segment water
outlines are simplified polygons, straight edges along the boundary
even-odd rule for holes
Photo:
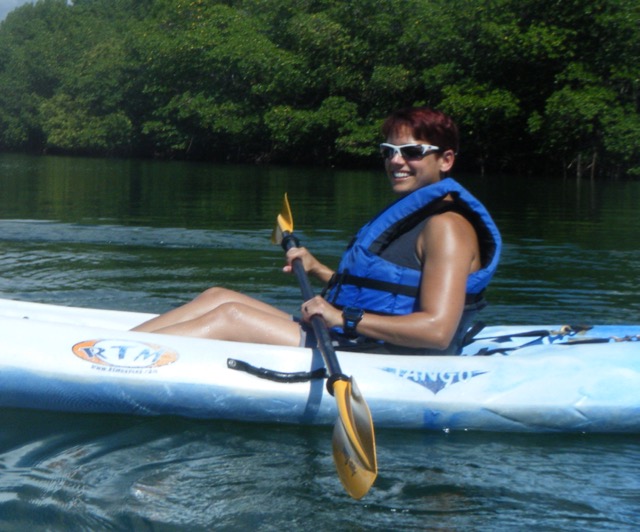
[[[0,413],[0,524],[1,530],[309,530],[636,530],[640,524],[640,446],[637,435],[546,435],[439,433],[381,430],[377,431],[380,477],[364,501],[353,501],[343,493],[333,469],[329,428],[294,427],[180,419],[81,415],[5,410]],[[0,297],[60,304],[160,312],[184,301],[211,284],[226,285],[295,312],[301,295],[293,278],[281,274],[282,251],[268,241],[285,190],[289,193],[298,234],[324,261],[335,262],[356,227],[391,198],[380,172],[272,168],[0,155]],[[459,179],[486,202],[504,233],[505,250],[484,320],[494,324],[640,323],[640,305],[636,296],[640,271],[637,212],[640,201],[640,183],[604,183],[464,176]]]

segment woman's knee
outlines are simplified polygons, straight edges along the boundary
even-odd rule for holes
[[[230,326],[246,318],[247,313],[250,309],[241,303],[238,303],[234,301],[228,301],[218,305],[210,314],[216,321],[224,323],[226,326]]]
[[[215,308],[221,305],[235,300],[234,296],[237,292],[221,287],[211,287],[200,294],[196,299],[200,302],[205,302],[209,307]]]
[[[231,301],[220,305],[205,315],[199,322],[199,326],[208,337],[225,340],[297,346],[300,341],[300,329],[297,323],[292,320],[286,319],[262,312],[242,302]]]
[[[244,305],[233,302],[221,303],[198,318],[192,321],[190,326],[197,331],[199,336],[225,340],[235,340],[243,335],[242,331],[247,324],[247,309]]]

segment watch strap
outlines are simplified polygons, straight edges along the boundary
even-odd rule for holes
[[[364,312],[362,309],[353,307],[345,307],[342,312],[343,322],[343,330],[345,334],[349,337],[353,337],[357,336],[356,328],[359,323],[362,319]]]

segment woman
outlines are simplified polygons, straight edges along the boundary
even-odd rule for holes
[[[289,249],[284,272],[290,272],[293,259],[301,259],[306,272],[328,284],[324,294],[303,303],[299,320],[284,312],[248,296],[222,288],[211,288],[187,304],[140,325],[133,330],[279,345],[316,345],[309,322],[313,315],[322,316],[339,347],[386,352],[424,354],[460,354],[464,335],[477,311],[484,305],[483,292],[496,269],[501,245],[499,232],[485,208],[454,180],[445,177],[454,165],[458,143],[457,127],[446,114],[427,108],[400,109],[389,116],[382,127],[386,142],[380,146],[388,179],[399,199],[363,227],[347,250],[336,272],[320,262],[304,247]]]

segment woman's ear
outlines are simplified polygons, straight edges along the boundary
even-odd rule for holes
[[[452,150],[445,150],[440,156],[440,170],[445,173],[449,171],[453,167],[455,160],[455,152]]]

